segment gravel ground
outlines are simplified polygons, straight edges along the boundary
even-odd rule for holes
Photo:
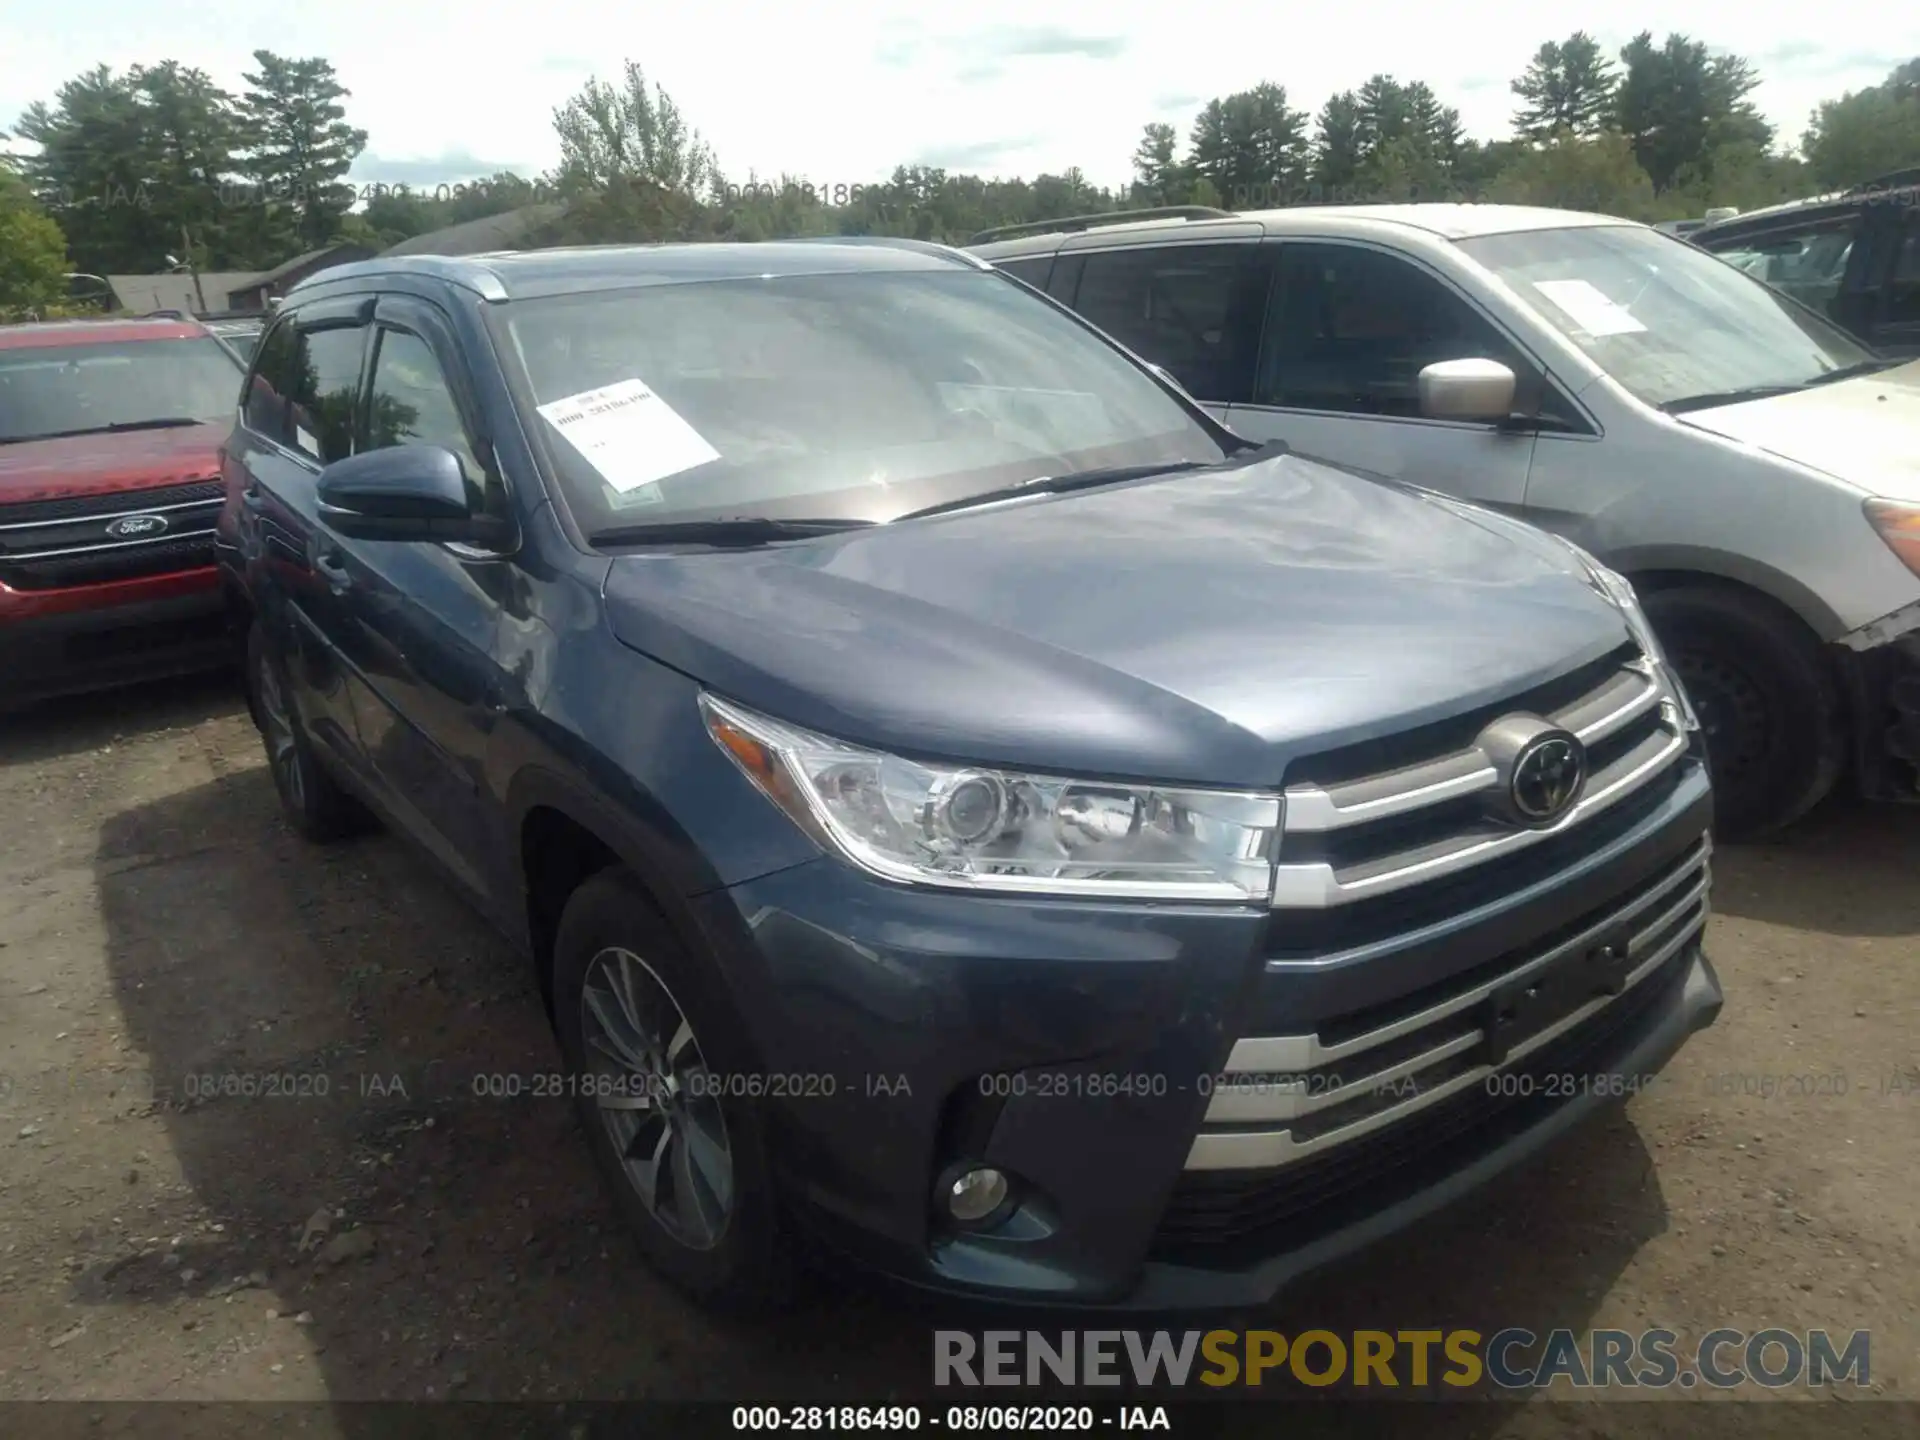
[[[936,1313],[859,1287],[826,1286],[799,1314],[759,1325],[709,1319],[653,1280],[614,1225],[570,1113],[559,1101],[475,1099],[472,1074],[546,1070],[555,1058],[529,975],[407,849],[385,835],[316,850],[282,826],[256,735],[224,679],[56,704],[0,723],[0,1400],[199,1400],[925,1397]],[[1832,803],[1780,844],[1721,851],[1709,948],[1729,995],[1722,1023],[1690,1042],[1662,1085],[1584,1129],[1477,1201],[1307,1282],[1253,1322],[1279,1328],[1552,1327],[1872,1331],[1872,1395],[1920,1400],[1920,1026],[1913,988],[1920,954],[1920,814]],[[293,1082],[256,1096],[187,1098],[189,1075],[324,1073],[327,1094]],[[1459,1433],[1627,1433],[1547,1420],[1538,1406]],[[1696,1411],[1637,1405],[1631,1433],[1690,1436]],[[1788,1093],[1756,1094],[1774,1076],[1815,1078]]]

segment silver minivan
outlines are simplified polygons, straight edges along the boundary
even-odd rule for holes
[[[1167,373],[1239,432],[1388,479],[1410,480],[1519,516],[1574,541],[1632,578],[1708,732],[1722,833],[1750,837],[1789,824],[1847,775],[1869,798],[1920,802],[1920,363],[1898,365],[1867,350],[1818,314],[1687,243],[1637,223],[1571,212],[1488,204],[1299,208],[1242,214],[1195,209],[1049,222],[975,237],[975,252],[1073,309]]]

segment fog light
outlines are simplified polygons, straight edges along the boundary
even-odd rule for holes
[[[947,1184],[944,1200],[947,1211],[955,1221],[964,1225],[977,1225],[995,1216],[1005,1205],[1010,1195],[1010,1185],[1006,1175],[996,1169],[984,1166],[967,1169],[954,1176]]]

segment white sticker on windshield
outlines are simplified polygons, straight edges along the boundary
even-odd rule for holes
[[[720,459],[719,452],[641,380],[631,379],[540,405],[537,411],[569,442],[612,488],[624,494],[640,490],[665,478]]]
[[[1586,280],[1536,280],[1533,285],[1548,301],[1574,321],[1577,326],[1590,335],[1600,337],[1646,331],[1646,326],[1632,316],[1626,308],[1616,303]]]

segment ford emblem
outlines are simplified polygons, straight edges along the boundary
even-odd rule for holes
[[[163,515],[149,513],[124,515],[106,526],[106,533],[116,538],[133,538],[158,534],[168,529],[168,521]]]

